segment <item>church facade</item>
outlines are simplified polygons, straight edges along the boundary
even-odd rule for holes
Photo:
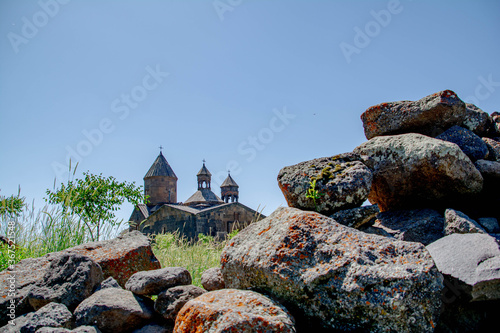
[[[211,174],[206,167],[204,161],[202,167],[196,176],[198,184],[198,190],[183,203],[177,201],[177,184],[178,178],[160,150],[160,153],[144,177],[144,194],[149,196],[149,203],[136,206],[130,218],[130,230],[136,229],[146,234],[154,234],[172,232],[177,232],[189,239],[196,239],[199,233],[212,236],[218,239],[224,239],[226,235],[235,229],[241,230],[255,220],[259,220],[265,217],[254,210],[244,205],[239,202],[239,187],[230,174],[221,185],[221,198],[212,191],[211,184]]]

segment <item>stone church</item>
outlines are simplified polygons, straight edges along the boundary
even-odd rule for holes
[[[253,220],[259,220],[266,217],[239,202],[239,186],[229,174],[221,186],[221,198],[212,191],[211,184],[211,174],[205,165],[205,160],[197,175],[198,190],[184,202],[177,202],[177,177],[160,150],[160,153],[144,177],[144,194],[149,196],[149,203],[136,206],[130,218],[130,229],[136,229],[146,234],[173,232],[177,231],[189,239],[195,239],[200,234],[210,235],[218,239],[222,239],[234,229],[243,229]]]

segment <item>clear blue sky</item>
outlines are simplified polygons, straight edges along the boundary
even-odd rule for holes
[[[382,102],[417,99],[444,89],[454,90],[462,99],[472,101],[489,113],[500,110],[500,1],[266,1],[262,0],[178,1],[109,1],[49,0],[33,1],[1,0],[0,5],[0,186],[2,195],[16,194],[19,184],[26,199],[41,207],[46,189],[69,177],[64,172],[68,156],[79,162],[78,174],[87,170],[143,185],[143,177],[163,146],[163,152],[178,177],[178,200],[185,201],[196,189],[196,175],[204,159],[213,175],[223,175],[212,182],[216,192],[229,167],[240,188],[240,201],[253,208],[263,207],[266,215],[285,203],[275,178],[282,167],[315,158],[351,151],[365,140],[360,116],[368,107]],[[132,207],[127,205],[118,216],[129,218]]]

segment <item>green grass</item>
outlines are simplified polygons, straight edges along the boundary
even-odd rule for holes
[[[220,242],[216,242],[212,237],[208,236],[200,235],[199,240],[195,242],[187,239],[181,236],[177,233],[167,233],[154,236],[153,243],[153,252],[160,262],[162,267],[184,267],[190,272],[193,280],[192,284],[201,287],[201,276],[204,271],[210,268],[220,266],[220,257],[226,241]]]
[[[0,243],[0,271],[6,269],[10,264],[14,264],[24,259],[29,258],[39,257],[51,252],[56,252],[91,241],[91,238],[84,223],[77,216],[63,213],[61,208],[57,206],[46,206],[42,209],[36,210],[33,204],[25,206],[18,216],[9,216],[6,214],[0,215],[0,234],[9,238],[16,245],[15,250],[12,246],[10,252],[7,245]],[[109,227],[105,232],[105,238],[111,238],[115,236],[116,232]],[[8,257],[14,252],[14,258]],[[10,258],[14,260],[9,262]]]

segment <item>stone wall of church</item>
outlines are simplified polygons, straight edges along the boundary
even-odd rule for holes
[[[240,230],[249,225],[256,215],[256,212],[241,204],[236,203],[226,205],[222,205],[212,209],[207,210],[198,214],[196,223],[197,233],[201,233],[212,236],[222,238],[234,229],[238,229]]]
[[[172,233],[177,231],[181,234],[191,239],[197,237],[196,228],[195,215],[190,213],[167,206],[163,206],[160,210],[152,214],[143,225],[139,226],[140,231],[146,234]]]
[[[214,207],[201,212],[195,215],[173,207],[164,206],[150,216],[138,229],[145,234],[154,234],[178,231],[182,235],[190,239],[196,239],[200,233],[222,239],[234,229],[243,229],[257,216],[255,211],[239,203],[232,203]]]
[[[149,196],[149,205],[155,205],[159,203],[177,203],[177,180],[173,177],[158,176],[156,177],[150,177],[145,180],[145,194]]]

